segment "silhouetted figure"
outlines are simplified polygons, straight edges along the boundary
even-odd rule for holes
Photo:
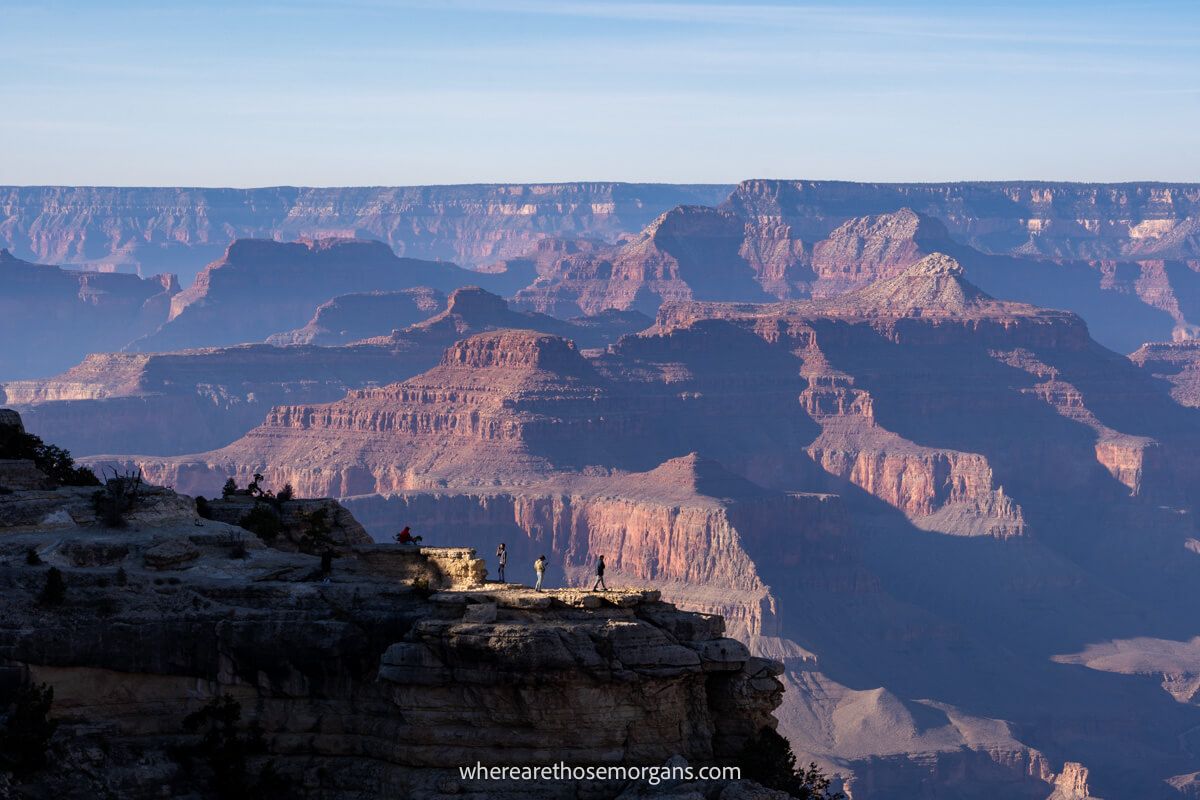
[[[500,543],[496,552],[496,556],[498,561],[498,578],[500,582],[505,582],[505,571],[507,560],[507,552],[505,543]]]
[[[546,556],[543,554],[536,560],[534,566],[536,574],[536,579],[535,590],[541,592],[542,588],[545,570],[546,570],[547,562]]]
[[[598,587],[601,587],[601,591],[607,591],[607,587],[604,580],[605,564],[603,555],[599,555],[596,566],[596,580],[592,588],[592,591],[596,591]]]
[[[423,540],[423,536],[412,536],[409,526],[405,526],[402,531],[395,535],[394,539],[397,543],[407,545],[415,544]]]
[[[333,551],[328,549],[322,552],[320,569],[322,574],[327,575],[331,573],[332,569]]]

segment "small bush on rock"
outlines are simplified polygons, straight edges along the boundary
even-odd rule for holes
[[[55,567],[51,567],[47,573],[45,583],[39,597],[39,602],[44,606],[54,607],[62,605],[65,599],[66,584],[61,571]]]
[[[100,481],[92,470],[86,467],[76,466],[70,452],[62,448],[44,443],[40,438],[32,434],[6,428],[4,433],[0,435],[0,459],[29,459],[55,484],[69,486],[93,486],[100,485]]]
[[[267,762],[255,777],[251,777],[247,756],[265,753],[266,744],[261,727],[255,722],[242,729],[241,723],[242,705],[228,694],[215,698],[200,710],[188,715],[183,722],[184,730],[190,734],[200,734],[199,740],[183,749],[182,754],[191,766],[201,765],[211,776],[211,787],[216,795],[224,800],[266,800],[285,796],[291,786],[276,770],[273,762]]]
[[[283,531],[283,524],[277,512],[268,505],[257,502],[253,508],[239,519],[238,525],[256,535],[265,542],[274,542]]]
[[[810,763],[807,769],[797,769],[796,758],[789,742],[775,730],[765,727],[745,745],[737,761],[744,777],[770,788],[779,790],[801,800],[845,800],[845,794],[830,791],[831,781],[814,763]]]
[[[195,505],[198,516],[205,519],[213,519],[211,506],[208,500],[202,496],[197,496],[195,499]]]
[[[123,528],[126,524],[125,515],[136,507],[141,498],[142,477],[141,470],[121,475],[114,470],[112,476],[105,481],[103,488],[93,494],[93,508],[100,522],[108,528]]]
[[[4,712],[0,719],[0,768],[10,772],[19,779],[49,766],[48,748],[59,722],[49,719],[54,695],[53,688],[43,683],[21,688],[7,709],[0,707],[0,712]]]

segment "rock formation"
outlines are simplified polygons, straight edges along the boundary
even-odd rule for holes
[[[444,350],[465,335],[500,328],[526,328],[570,337],[584,347],[599,347],[615,341],[621,335],[649,327],[652,320],[633,311],[562,321],[541,314],[511,311],[502,299],[474,286],[454,291],[441,312],[422,323],[384,335],[335,347],[250,345],[156,354],[111,353],[90,355],[82,363],[51,379],[0,383],[0,401],[19,407],[32,431],[81,455],[118,451],[169,455],[215,448],[231,442],[261,422],[274,405],[327,402],[342,398],[349,389],[392,383],[427,370],[438,362]],[[369,306],[377,296],[364,296]]]
[[[570,316],[579,313],[594,314],[606,309],[631,309],[653,314],[665,300],[705,299],[760,300],[769,297],[755,281],[753,273],[739,253],[746,224],[736,216],[705,207],[680,206],[658,217],[637,237],[621,245],[608,248],[578,248],[576,252],[562,256],[530,286],[515,295],[519,304],[558,316]]]
[[[163,275],[142,279],[132,275],[80,271],[26,262],[16,258],[7,250],[0,250],[0,337],[6,344],[0,352],[0,380],[49,375],[76,362],[91,351],[119,348],[132,339],[155,328],[167,318],[171,299],[180,290],[174,276]]]
[[[382,242],[339,239],[324,239],[297,243],[283,243],[266,240],[239,240],[232,243],[222,258],[206,267],[191,286],[172,299],[170,318],[156,331],[132,343],[127,349],[140,352],[157,351],[260,341],[275,333],[304,325],[321,303],[343,293],[361,291],[395,291],[423,286],[446,292],[462,286],[481,284],[487,277],[450,264],[399,258]]]
[[[340,345],[402,329],[432,316],[444,307],[446,298],[442,292],[425,287],[393,292],[378,291],[340,295],[318,306],[313,316],[304,327],[268,336],[267,342],[276,345],[312,344],[325,346]]]
[[[187,754],[200,737],[185,726],[185,717],[227,696],[241,711],[240,728],[261,730],[262,751],[238,748],[247,765],[225,778],[259,786],[266,766],[283,781],[327,799],[390,795],[437,800],[454,796],[616,798],[627,786],[624,780],[590,781],[585,792],[572,780],[492,782],[460,776],[459,766],[641,765],[729,763],[763,727],[774,727],[782,664],[750,655],[742,643],[724,636],[721,618],[678,610],[653,591],[626,588],[600,595],[560,589],[543,593],[483,582],[484,566],[469,549],[367,544],[350,528],[342,528],[329,569],[282,537],[269,546],[245,529],[198,515],[192,499],[158,487],[144,487],[120,528],[104,528],[97,519],[85,487],[0,492],[0,587],[6,602],[0,630],[0,699],[6,707],[15,686],[45,683],[54,688],[52,712],[59,721],[52,768],[26,778],[13,796],[192,797],[211,783],[215,764]],[[778,795],[747,781],[692,783],[690,797],[774,800]],[[57,598],[40,591],[54,569],[65,587]],[[212,502],[212,517],[236,510],[236,499]]]
[[[1129,356],[1131,361],[1157,378],[1169,383],[1171,397],[1181,405],[1194,408],[1200,407],[1200,342],[1195,341],[1147,343]]]
[[[1184,633],[1199,600],[1193,531],[1198,423],[1152,375],[1093,341],[1078,315],[996,298],[970,282],[962,264],[944,254],[930,254],[899,274],[832,297],[765,304],[682,301],[663,304],[654,327],[594,353],[549,334],[502,330],[456,342],[431,371],[385,388],[359,390],[334,403],[282,407],[240,441],[214,452],[170,459],[95,458],[192,491],[212,492],[226,477],[262,472],[274,487],[291,482],[303,494],[343,497],[377,537],[408,523],[441,544],[457,529],[476,529],[480,548],[503,538],[523,562],[545,551],[567,584],[585,580],[595,554],[604,553],[621,579],[652,581],[680,604],[722,612],[759,653],[785,661],[782,724],[800,752],[847,774],[856,798],[906,796],[932,776],[960,797],[1046,797],[1056,785],[1079,788],[1062,764],[1081,763],[1098,796],[1120,796],[1197,770],[1175,739],[1200,721],[1168,691],[1081,663],[1051,660],[1090,642],[1128,640],[1152,618]]]

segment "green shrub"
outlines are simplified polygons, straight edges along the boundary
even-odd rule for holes
[[[45,606],[61,606],[65,600],[66,584],[61,571],[55,567],[51,567],[46,574],[46,580],[39,597],[39,602]]]
[[[133,509],[141,499],[142,476],[140,470],[136,474],[132,472],[120,475],[114,469],[112,476],[105,481],[103,487],[92,495],[93,508],[98,518],[107,528],[123,528],[126,524],[125,514]]]
[[[277,772],[273,762],[268,761],[255,777],[251,777],[248,762],[248,756],[265,753],[266,744],[261,727],[255,722],[242,729],[241,723],[242,705],[227,693],[219,698],[215,698],[200,710],[188,715],[182,724],[188,734],[200,734],[200,738],[182,751],[189,764],[202,764],[211,777],[211,787],[216,795],[224,800],[265,800],[285,796],[290,789],[289,782]]]
[[[70,452],[62,448],[44,443],[40,438],[35,435],[6,428],[4,434],[0,436],[0,459],[30,459],[54,484],[70,486],[93,486],[100,485],[100,481],[92,470],[86,467],[76,466]]]
[[[198,516],[205,519],[213,519],[211,506],[208,500],[202,496],[197,496],[195,499],[195,505]]]
[[[59,723],[49,718],[54,696],[53,688],[45,684],[27,686],[18,691],[13,702],[8,707],[0,731],[0,766],[20,778],[49,766],[48,752],[50,742]]]
[[[274,542],[283,531],[283,524],[277,512],[268,505],[261,503],[256,503],[254,507],[239,519],[238,525],[256,535],[265,542]]]
[[[830,791],[831,781],[814,763],[810,763],[807,769],[799,770],[796,766],[796,757],[789,742],[776,731],[765,726],[744,747],[737,760],[744,778],[755,781],[766,787],[779,790],[801,800],[845,800],[843,793]]]
[[[332,549],[335,543],[331,537],[331,527],[328,507],[321,507],[313,511],[302,515],[305,527],[300,537],[299,546],[301,551],[310,554],[323,553]]]

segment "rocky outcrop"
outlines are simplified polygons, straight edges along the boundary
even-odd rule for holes
[[[739,253],[745,233],[745,223],[736,216],[705,207],[681,206],[661,215],[637,237],[621,245],[603,249],[586,248],[561,258],[530,286],[515,295],[517,304],[561,317],[581,313],[594,314],[606,309],[635,310],[653,315],[663,301],[695,299],[756,300],[769,298],[755,279],[754,271]]]
[[[157,354],[95,354],[58,376],[46,380],[10,382],[0,385],[0,397],[22,410],[35,434],[60,443],[77,455],[117,452],[169,455],[221,447],[251,430],[277,405],[329,402],[341,398],[351,389],[391,383],[419,373],[437,364],[445,348],[466,335],[499,328],[520,328],[546,331],[571,338],[584,347],[598,347],[615,341],[621,335],[648,327],[652,320],[637,313],[619,313],[562,321],[541,314],[511,311],[502,299],[474,286],[454,291],[442,312],[417,325],[343,346],[251,345]]]
[[[953,245],[945,226],[939,221],[904,208],[894,213],[855,218],[844,223],[815,245],[812,260],[812,270],[815,276],[814,295],[834,295],[861,286],[874,280],[896,277],[910,266],[929,254]]]
[[[51,374],[76,362],[89,352],[105,349],[117,349],[139,335],[152,330],[166,320],[171,299],[180,290],[174,276],[162,274],[145,280],[132,275],[80,271],[26,262],[12,256],[8,250],[0,250],[0,336],[7,344],[0,353],[0,379],[13,379]]]
[[[278,345],[313,344],[326,346],[347,344],[351,342],[400,330],[434,315],[445,306],[445,295],[433,289],[421,287],[395,292],[371,292],[340,295],[318,306],[314,315],[305,326],[268,337],[267,343]]]
[[[1200,342],[1194,341],[1164,343],[1147,343],[1129,356],[1132,362],[1156,378],[1169,383],[1172,398],[1180,404],[1189,407],[1200,407]]]
[[[130,344],[127,349],[137,352],[160,351],[261,341],[270,335],[304,325],[323,301],[346,292],[397,291],[421,286],[447,292],[458,287],[483,283],[488,277],[450,264],[397,257],[383,242],[342,239],[324,239],[290,243],[249,239],[233,241],[222,258],[205,267],[192,285],[172,299],[170,317],[158,330]]]
[[[604,239],[639,230],[657,215],[680,203],[716,204],[728,193],[730,186],[596,183],[585,183],[388,187],[221,189],[68,187],[0,187],[0,244],[25,258],[54,263],[101,265],[126,271],[178,273],[187,284],[198,269],[219,256],[234,238],[267,238],[288,241],[303,237],[347,236],[381,240],[402,256],[478,265],[522,254],[543,237],[556,235],[591,236]]]
[[[207,767],[187,767],[180,748],[195,738],[182,725],[185,715],[224,695],[241,706],[241,725],[261,728],[265,754],[248,754],[251,779],[269,758],[275,771],[316,797],[345,798],[400,792],[405,797],[495,796],[616,798],[626,787],[626,780],[590,782],[584,796],[573,780],[494,784],[462,776],[457,768],[484,765],[647,765],[728,762],[761,727],[772,727],[782,692],[780,663],[750,656],[744,644],[724,636],[721,618],[680,611],[651,591],[633,589],[594,594],[558,590],[545,592],[481,583],[483,565],[466,549],[351,544],[322,573],[317,557],[266,546],[242,528],[197,516],[189,498],[150,488],[120,529],[103,529],[78,501],[78,489],[0,495],[0,583],[8,611],[0,621],[0,659],[6,696],[15,682],[46,682],[54,687],[54,715],[59,719],[57,769],[34,776],[22,790],[39,796],[73,787],[96,796],[146,797],[199,792],[210,779]],[[772,794],[744,781],[700,785],[698,797],[772,798]],[[52,509],[45,522],[14,524],[8,509],[38,499]],[[38,594],[50,567],[60,570],[66,587],[61,603],[38,602]]]

